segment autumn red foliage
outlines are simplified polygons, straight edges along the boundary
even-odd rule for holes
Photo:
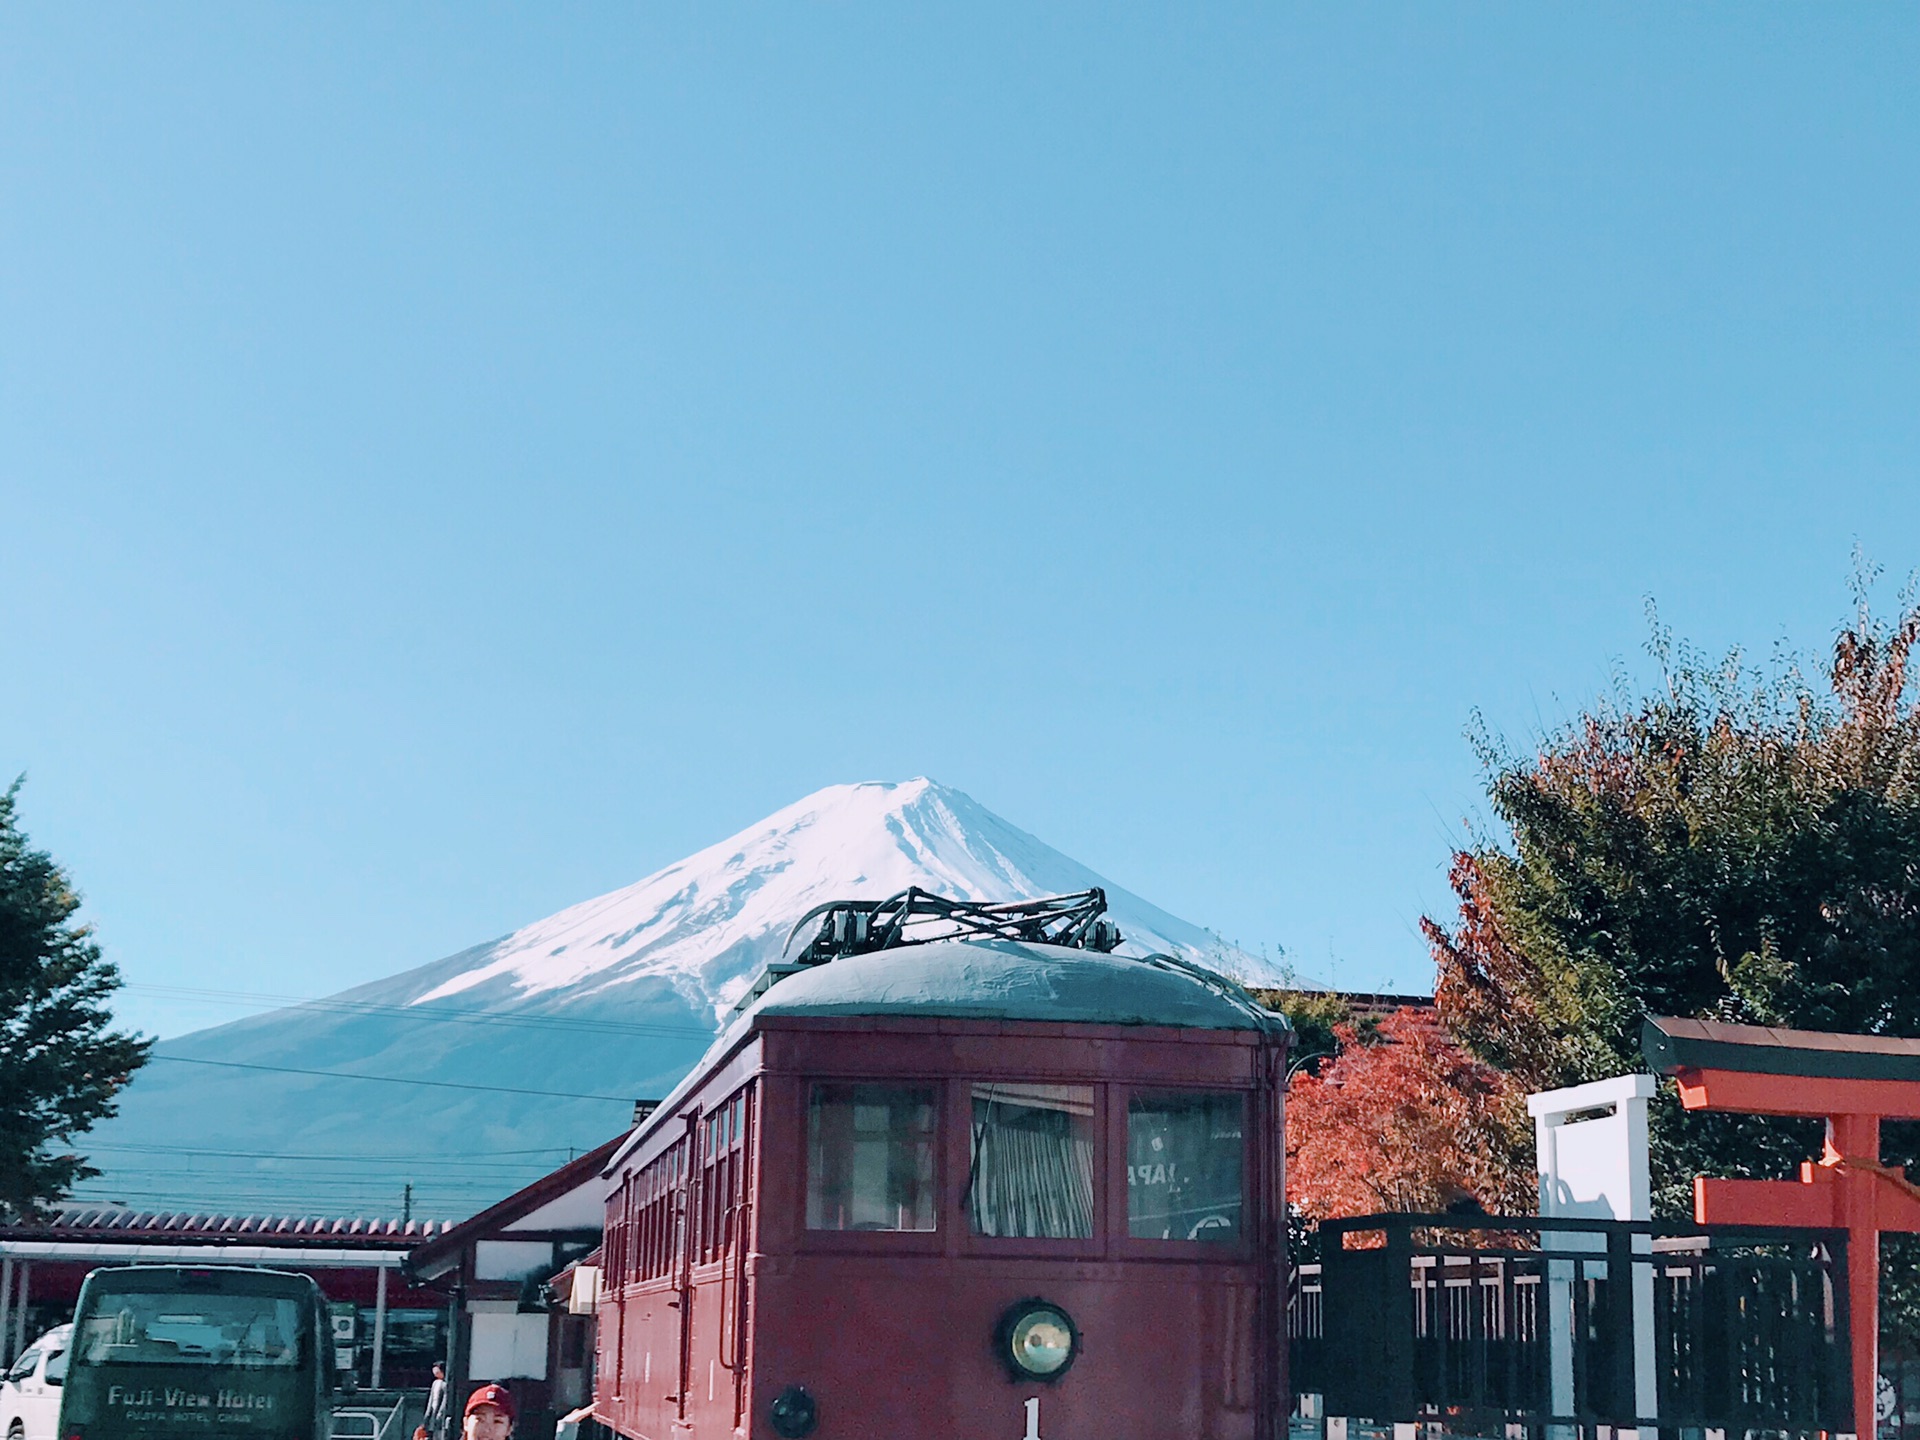
[[[1404,1007],[1381,1022],[1370,1043],[1351,1025],[1335,1026],[1341,1052],[1319,1075],[1300,1074],[1292,1081],[1287,1100],[1288,1202],[1310,1221],[1380,1212],[1436,1212],[1471,1199],[1493,1212],[1522,1213],[1532,1210],[1531,1175],[1519,1176],[1502,1158],[1513,1150],[1504,1140],[1524,1102],[1504,1075],[1466,1055],[1446,1037],[1431,1014]]]

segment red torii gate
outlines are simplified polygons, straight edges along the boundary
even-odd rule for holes
[[[1695,1178],[1695,1221],[1702,1223],[1846,1229],[1855,1429],[1868,1438],[1875,1435],[1880,1232],[1920,1232],[1920,1191],[1900,1169],[1880,1162],[1881,1122],[1886,1119],[1920,1119],[1920,1039],[1824,1033],[1673,1018],[1649,1018],[1642,1044],[1651,1067],[1676,1079],[1686,1109],[1826,1119],[1827,1133],[1822,1158],[1802,1165],[1799,1182]]]

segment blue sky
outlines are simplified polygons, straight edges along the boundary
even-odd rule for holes
[[[1521,741],[1600,692],[1616,662],[1643,668],[1644,597],[1701,647],[1830,644],[1856,543],[1897,578],[1920,564],[1920,13],[1909,7],[199,7],[0,10],[0,772],[28,774],[24,821],[74,871],[107,948],[136,985],[315,995],[437,957],[644,874],[828,782],[932,774],[1171,910],[1355,988],[1425,980],[1418,916],[1446,908],[1445,863],[1481,793],[1463,728],[1475,710]],[[169,1032],[238,1012],[136,988],[127,1017]]]

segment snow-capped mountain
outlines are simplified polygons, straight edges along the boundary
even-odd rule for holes
[[[1008,900],[1103,887],[1129,953],[1173,952],[1254,981],[1276,978],[1263,961],[1119,888],[955,790],[922,780],[831,786],[652,876],[445,959],[317,1001],[166,1041],[124,1097],[121,1116],[97,1130],[88,1147],[106,1174],[83,1193],[136,1206],[391,1213],[411,1181],[419,1212],[443,1219],[472,1211],[626,1126],[631,1099],[663,1095],[701,1052],[722,1017],[767,962],[777,960],[795,920],[824,900],[885,897],[913,885],[963,899]],[[353,1072],[427,1084],[314,1076],[311,1071]]]

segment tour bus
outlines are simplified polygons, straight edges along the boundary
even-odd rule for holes
[[[149,1440],[153,1437],[200,1435],[281,1440],[330,1440],[334,1375],[329,1327],[321,1292],[305,1275],[240,1267],[127,1266],[97,1269],[84,1281],[76,1308],[57,1433],[61,1440]]]

